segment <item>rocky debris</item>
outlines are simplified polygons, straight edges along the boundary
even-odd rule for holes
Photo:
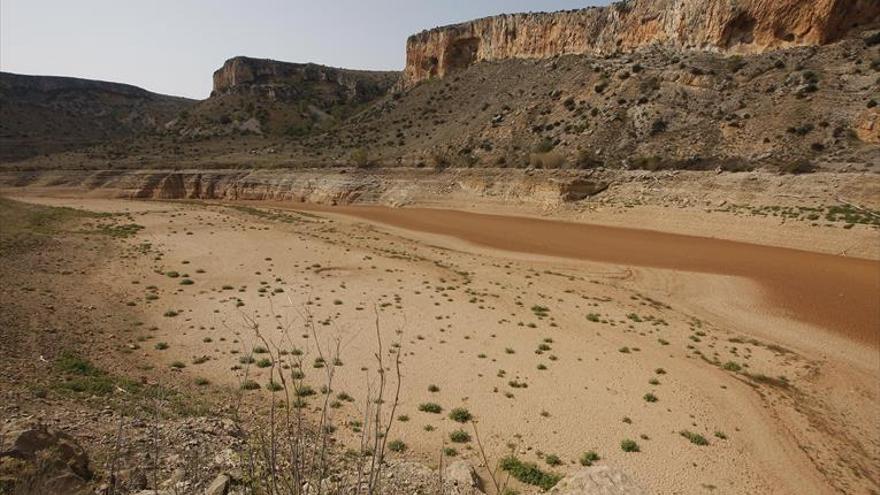
[[[653,45],[682,50],[692,49],[753,53],[794,46],[825,44],[839,39],[852,27],[873,22],[880,18],[880,4],[873,0],[852,0],[843,4],[833,0],[781,0],[770,2],[759,0],[636,0],[603,7],[548,13],[506,14],[424,31],[409,38],[406,47],[407,58],[403,84],[408,87],[432,77],[440,77],[460,71],[478,62],[516,58],[546,58],[569,54],[604,55],[630,51]]]
[[[608,466],[592,466],[583,469],[572,475],[565,477],[549,492],[553,495],[644,495],[648,493],[626,474],[618,469]]]
[[[444,471],[444,481],[449,493],[461,494],[463,495],[468,494],[473,495],[482,493],[480,480],[474,468],[469,462],[462,460],[458,460],[449,465]]]
[[[226,474],[220,474],[209,484],[205,491],[205,495],[227,495],[229,487],[231,482],[231,478]]]
[[[57,493],[78,493],[82,491],[93,476],[89,464],[89,458],[86,452],[71,435],[49,428],[43,424],[29,420],[18,420],[4,425],[0,438],[0,488],[16,486]]]

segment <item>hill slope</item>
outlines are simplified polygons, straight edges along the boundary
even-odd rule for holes
[[[384,95],[400,77],[400,72],[364,71],[342,69],[313,64],[302,64],[244,57],[236,57],[226,61],[224,65],[214,73],[212,94],[173,124],[172,129],[180,134],[190,136],[213,136],[243,133],[300,136],[316,130],[325,130],[350,116],[374,100]]]
[[[429,79],[370,108],[334,132],[306,141],[303,152],[319,155],[337,147],[334,159],[345,161],[347,152],[363,148],[378,161],[444,166],[502,165],[507,166],[580,167],[697,168],[769,166],[796,167],[804,160],[839,166],[871,166],[879,161],[880,115],[875,99],[880,92],[880,53],[877,31],[856,31],[840,42],[818,47],[798,47],[755,55],[726,55],[710,52],[646,48],[627,55],[600,57],[573,55],[543,59],[511,59],[479,62],[442,79]]]
[[[10,161],[41,154],[80,148],[114,139],[160,130],[165,123],[193,104],[194,100],[157,94],[132,85],[65,77],[19,75],[0,71],[0,161]]]

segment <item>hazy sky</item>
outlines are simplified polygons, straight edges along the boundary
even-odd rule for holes
[[[342,67],[365,69],[402,69],[405,61],[404,43],[407,35],[432,27],[505,12],[549,11],[609,3],[601,0],[287,0],[0,0],[0,70],[28,74],[61,75],[130,83],[157,92],[199,98],[207,97],[211,88],[211,75],[227,58],[242,55],[296,62],[313,62]]]

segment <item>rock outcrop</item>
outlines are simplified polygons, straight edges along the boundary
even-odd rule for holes
[[[212,97],[239,92],[259,92],[268,97],[282,99],[293,97],[300,97],[317,84],[324,85],[327,95],[336,99],[352,102],[366,102],[385,94],[396,81],[400,72],[386,71],[364,71],[343,69],[308,63],[292,63],[245,57],[236,57],[226,61],[222,67],[213,73]]]
[[[73,437],[65,433],[51,429],[40,423],[23,420],[5,425],[0,432],[0,491],[5,493],[5,489],[19,488],[28,493],[81,493],[92,476],[88,455]],[[15,475],[6,480],[6,473],[11,471]]]
[[[880,3],[875,0],[630,0],[603,7],[560,12],[502,15],[429,30],[409,37],[406,48],[407,59],[403,83],[407,87],[433,77],[442,77],[478,62],[514,58],[545,58],[567,54],[601,55],[631,51],[653,45],[671,48],[747,53],[757,53],[786,47],[825,44],[838,40],[853,27],[876,22],[880,19]]]
[[[550,495],[644,495],[648,493],[625,473],[615,468],[607,466],[592,466],[581,470],[563,479],[550,491]]]
[[[293,63],[245,57],[236,57],[226,61],[213,75],[213,89],[210,97],[200,102],[187,114],[169,125],[168,130],[182,135],[208,137],[235,134],[282,134],[294,137],[328,129],[362,109],[366,105],[384,96],[400,77],[400,73],[391,71],[366,71],[343,69],[308,63]]]

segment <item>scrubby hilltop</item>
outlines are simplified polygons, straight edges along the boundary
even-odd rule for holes
[[[111,139],[129,138],[135,135],[156,132],[169,120],[193,104],[195,100],[158,94],[131,85],[66,77],[32,76],[0,72],[0,161],[9,161],[41,154],[85,147]]]
[[[244,57],[236,57],[226,61],[213,75],[213,89],[210,97],[169,125],[171,131],[183,135],[206,137],[243,133],[280,135],[295,137],[330,128],[352,115],[374,100],[384,95],[399,78],[399,72],[363,71],[335,68],[310,63],[302,64]]]
[[[876,103],[880,65],[876,31],[857,31],[831,45],[792,48],[753,55],[734,55],[653,47],[618,56],[570,55],[538,59],[511,59],[479,62],[444,78],[429,79],[368,109],[335,131],[309,141],[306,152],[324,153],[335,145],[343,147],[332,159],[345,161],[345,150],[366,149],[378,162],[439,166],[569,167],[738,169],[764,167],[807,171],[815,166],[861,170],[879,161],[880,117]]]

